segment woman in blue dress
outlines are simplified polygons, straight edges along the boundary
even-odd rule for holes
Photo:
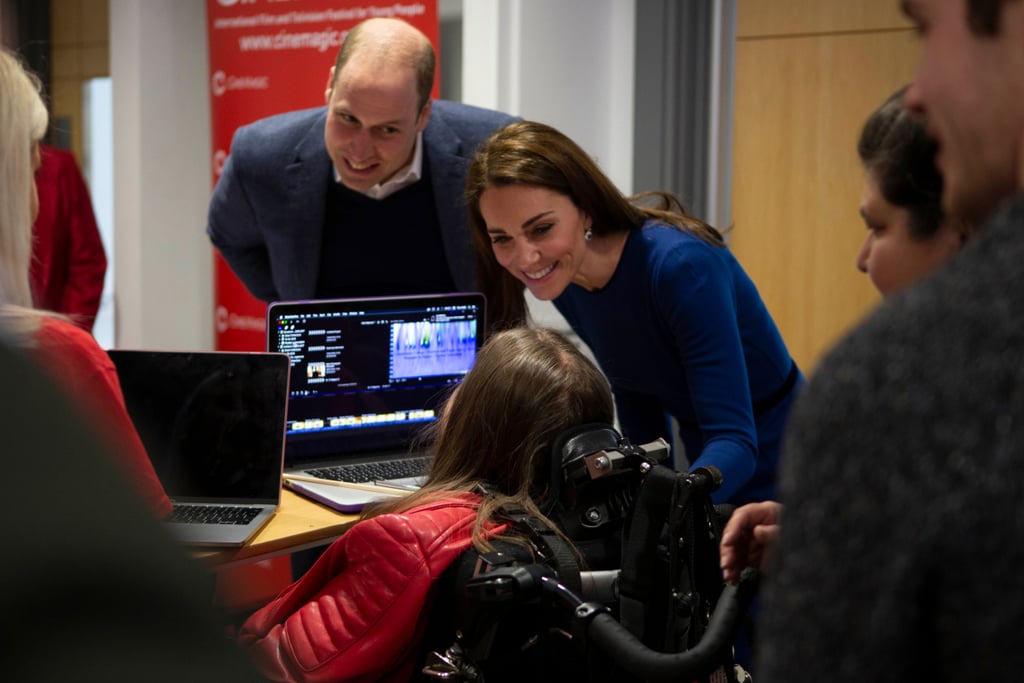
[[[521,121],[495,132],[476,154],[468,176],[467,199],[477,260],[479,286],[487,296],[491,330],[527,323],[525,288],[541,300],[550,300],[594,354],[613,389],[619,423],[624,434],[635,444],[668,435],[668,415],[676,419],[690,469],[713,465],[724,477],[714,502],[744,503],[774,498],[776,469],[785,419],[803,378],[755,287],[715,229],[686,214],[676,198],[661,192],[626,198],[578,145],[555,129],[537,122]]]

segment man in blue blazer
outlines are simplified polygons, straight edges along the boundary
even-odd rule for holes
[[[377,18],[360,23],[349,32],[328,77],[326,93],[327,106],[269,117],[238,129],[209,207],[207,234],[251,294],[265,301],[471,290],[475,287],[472,248],[463,198],[467,167],[477,146],[494,130],[515,120],[505,114],[460,104],[430,99],[435,67],[434,50],[426,36],[403,20]]]

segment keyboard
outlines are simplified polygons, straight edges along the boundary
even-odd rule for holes
[[[308,475],[324,479],[354,483],[364,483],[376,481],[420,476],[427,472],[430,460],[429,456],[407,458],[369,463],[359,463],[311,469],[306,471]]]
[[[228,524],[245,525],[252,521],[260,512],[260,508],[247,507],[193,505],[187,505],[175,504],[172,512],[164,521],[176,523],[221,524]]]

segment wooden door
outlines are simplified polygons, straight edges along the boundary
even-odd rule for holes
[[[855,144],[865,117],[890,94],[913,77],[918,51],[917,42],[908,23],[899,12],[897,0],[738,0],[735,87],[731,247],[761,292],[798,364],[809,373],[828,347],[880,300],[867,277],[855,269],[855,255],[866,233],[858,213],[863,178]]]

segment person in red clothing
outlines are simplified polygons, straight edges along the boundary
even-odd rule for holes
[[[486,553],[497,537],[512,540],[512,532],[501,520],[500,509],[511,504],[543,520],[540,509],[549,491],[553,446],[564,431],[590,423],[610,424],[614,416],[610,388],[600,371],[571,343],[554,330],[518,327],[495,334],[484,346],[471,369],[448,402],[434,432],[432,468],[424,487],[406,497],[376,507],[325,551],[307,573],[268,605],[254,613],[241,627],[240,642],[250,651],[260,672],[273,681],[408,681],[414,673],[427,626],[438,578],[462,552],[472,547]]]
[[[136,492],[159,518],[171,512],[171,503],[160,483],[126,408],[113,363],[89,333],[69,322],[65,316],[34,308],[29,278],[32,243],[32,226],[39,208],[33,173],[40,166],[41,158],[38,142],[46,129],[48,116],[40,95],[38,80],[24,69],[16,57],[4,50],[0,55],[0,167],[0,328],[8,341],[27,350],[29,355],[76,401],[109,445]]]
[[[67,151],[40,144],[41,165],[36,173],[39,210],[33,229],[33,243],[30,276],[34,307],[66,314],[76,325],[91,332],[100,303],[107,265],[107,260],[94,214],[89,192],[73,154]]]

